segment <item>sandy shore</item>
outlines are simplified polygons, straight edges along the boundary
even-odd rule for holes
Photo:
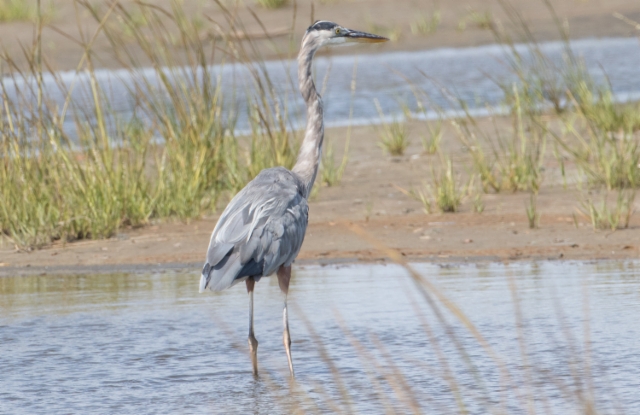
[[[354,127],[349,162],[341,184],[330,188],[324,186],[311,202],[309,227],[298,263],[325,263],[347,261],[384,261],[384,255],[352,231],[351,227],[356,226],[412,260],[451,262],[466,261],[636,259],[640,249],[640,215],[633,216],[629,229],[614,232],[594,231],[586,218],[579,218],[579,225],[575,225],[573,216],[579,204],[577,192],[554,181],[558,168],[551,158],[547,164],[544,183],[539,197],[540,229],[529,229],[525,211],[526,193],[488,194],[484,196],[485,210],[482,214],[473,213],[470,200],[464,201],[461,213],[425,215],[420,203],[404,194],[400,189],[417,188],[430,177],[433,156],[424,155],[418,138],[425,124],[410,125],[412,143],[405,156],[397,158],[386,156],[377,145],[378,137],[374,127]],[[5,239],[0,244],[0,275],[82,272],[107,272],[201,267],[217,215],[189,223],[160,223],[140,229],[123,229],[113,239],[59,244],[33,252],[19,252]],[[367,30],[367,25],[376,24],[401,28],[399,41],[382,46],[378,51],[422,49],[449,46],[468,46],[492,42],[491,34],[473,27],[458,31],[458,21],[471,10],[490,10],[499,18],[503,17],[495,4],[477,0],[440,3],[443,23],[433,36],[413,36],[408,27],[420,10],[433,11],[431,3],[407,0],[338,1],[317,4],[315,18],[330,18],[346,25]],[[555,2],[558,14],[567,18],[574,37],[632,35],[634,29],[611,15],[619,11],[631,19],[640,20],[640,3],[621,0],[597,1],[560,0]],[[539,2],[519,0],[513,3],[527,18],[540,39],[557,38],[551,17]],[[53,32],[47,38],[47,47],[56,52],[54,66],[61,69],[75,67],[77,46]],[[18,42],[30,42],[31,29],[24,23],[0,24],[0,37],[9,52],[17,56]],[[445,149],[463,170],[470,161],[450,129],[446,129],[443,141]],[[291,24],[292,6],[281,10],[259,12],[267,27],[279,28]],[[71,32],[75,24],[70,17],[75,12],[67,2],[56,2],[61,6],[52,23],[61,30]],[[327,130],[327,139],[333,141],[336,150],[342,148],[346,134],[345,128]],[[309,21],[309,6],[299,4],[296,31],[300,33]],[[271,48],[265,57],[279,57],[282,53]],[[204,6],[203,13],[216,14],[215,6]],[[107,46],[104,39],[98,41],[98,50],[107,51]],[[102,61],[105,66],[111,66],[105,54]]]
[[[538,229],[529,229],[525,208],[529,193],[504,193],[483,195],[485,210],[481,213],[474,213],[471,198],[464,199],[460,213],[426,214],[420,202],[404,194],[401,189],[418,189],[431,177],[431,167],[437,156],[423,154],[418,135],[425,124],[414,122],[410,127],[412,143],[404,157],[391,157],[384,154],[377,145],[378,136],[374,127],[358,127],[353,129],[349,163],[339,186],[322,187],[310,204],[310,223],[299,259],[300,263],[321,263],[367,261],[385,261],[384,254],[376,250],[370,242],[354,233],[352,227],[359,227],[372,237],[397,250],[410,260],[448,262],[465,261],[563,260],[637,259],[640,248],[640,215],[633,215],[630,228],[613,232],[593,230],[587,217],[578,215],[578,227],[573,220],[579,206],[579,194],[570,187],[566,190],[558,180],[559,168],[551,155],[545,164],[545,177],[539,197],[540,225]],[[176,268],[196,268],[201,266],[217,216],[186,223],[161,223],[140,229],[124,229],[115,237],[108,240],[80,241],[65,245],[59,244],[32,252],[19,252],[5,242],[0,249],[0,275],[71,272],[105,272]],[[443,140],[443,149],[461,169],[469,165],[469,154],[463,151],[451,128],[446,128]],[[336,128],[327,131],[327,137],[339,150],[344,142],[346,129]],[[498,119],[498,123],[507,128],[509,120]],[[482,120],[486,127],[490,126],[490,120]]]

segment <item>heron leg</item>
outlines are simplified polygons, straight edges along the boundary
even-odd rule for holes
[[[249,348],[251,356],[254,377],[258,375],[257,354],[258,342],[254,335],[253,318],[253,292],[255,284],[255,280],[249,276],[246,281],[246,287],[249,294],[250,301],[249,308],[249,331],[248,340]]]
[[[283,324],[284,328],[283,333],[283,341],[288,360],[291,377],[295,377],[291,354],[291,341],[288,322],[287,301],[287,297],[290,279],[291,277],[291,266],[285,267],[281,266],[277,273],[279,286],[284,295]]]

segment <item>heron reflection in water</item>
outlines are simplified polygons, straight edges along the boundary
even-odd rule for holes
[[[317,21],[306,30],[297,60],[299,87],[307,106],[307,122],[305,135],[295,165],[291,171],[283,167],[276,167],[263,170],[233,198],[222,214],[213,231],[200,281],[200,293],[207,289],[219,292],[244,280],[249,294],[249,334],[248,339],[254,375],[258,374],[257,355],[258,342],[255,337],[253,326],[253,294],[255,283],[261,278],[277,273],[279,286],[285,296],[283,315],[283,340],[291,375],[294,376],[287,310],[287,296],[291,274],[291,265],[298,254],[304,239],[308,221],[308,199],[318,171],[324,134],[323,104],[312,78],[312,61],[317,50],[326,45],[339,45],[351,43],[371,43],[386,42],[387,38],[363,32],[351,30],[329,21]]]

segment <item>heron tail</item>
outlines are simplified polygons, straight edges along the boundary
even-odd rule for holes
[[[209,263],[206,263],[202,271],[199,289],[199,293],[203,293],[207,288],[209,284],[211,277],[211,267]]]

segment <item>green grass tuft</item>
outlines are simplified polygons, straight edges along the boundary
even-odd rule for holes
[[[479,29],[486,30],[491,30],[494,26],[494,19],[492,14],[488,11],[481,12],[470,10],[467,15],[460,19],[458,23],[458,30],[462,31],[466,30],[468,26],[473,26]]]
[[[260,6],[269,9],[275,9],[283,7],[288,4],[288,0],[256,0],[256,3]]]
[[[618,229],[627,229],[634,211],[634,203],[636,192],[635,190],[620,190],[616,192],[616,199],[615,206],[611,207],[608,195],[609,192],[605,192],[601,197],[599,202],[595,201],[590,195],[583,196],[584,199],[580,202],[581,207],[580,212],[583,215],[588,217],[594,230],[609,230],[614,231]]]
[[[537,206],[537,195],[533,191],[530,195],[529,202],[525,204],[525,208],[528,221],[529,228],[534,229],[538,228],[539,224],[540,216]]]
[[[39,19],[44,22],[52,20],[55,15],[56,9],[52,2],[48,2],[45,7],[38,10],[34,1],[24,0],[0,0],[0,23],[6,22],[5,23],[25,21],[35,22]]]
[[[435,33],[441,21],[441,15],[440,11],[436,11],[430,16],[426,16],[422,15],[418,17],[415,21],[410,24],[410,28],[413,35],[427,35]]]
[[[546,150],[546,144],[549,133],[547,128],[536,113],[529,111],[521,100],[517,89],[514,85],[515,103],[511,114],[512,124],[511,130],[506,134],[495,125],[494,134],[488,134],[478,126],[476,120],[470,115],[452,122],[462,143],[469,151],[472,157],[475,173],[479,175],[485,192],[492,190],[496,192],[505,191],[532,191],[537,192],[543,179],[542,167]]]
[[[0,22],[8,22],[23,21],[34,20],[36,16],[35,7],[24,0],[0,0]]]
[[[404,122],[394,121],[394,122],[382,124],[379,134],[380,138],[379,145],[384,151],[393,156],[402,156],[409,144],[408,131],[406,124]]]
[[[426,213],[432,213],[434,205],[441,213],[452,213],[458,211],[461,204],[464,191],[459,182],[459,178],[456,177],[451,159],[442,155],[438,171],[432,169],[432,174],[431,183],[425,187],[424,191],[413,191],[412,195],[421,202]]]
[[[427,123],[428,134],[421,137],[424,152],[427,154],[434,154],[438,152],[440,148],[440,144],[443,136],[442,120],[438,119],[435,123],[435,125],[431,125],[434,123]]]
[[[634,119],[635,115],[621,115],[625,114],[633,114],[633,104],[622,104],[618,106],[599,100],[592,103],[577,105],[574,116],[564,118],[564,134],[552,133],[563,152],[575,163],[592,186],[599,186],[604,185],[608,190],[640,187],[640,148],[637,137]]]

